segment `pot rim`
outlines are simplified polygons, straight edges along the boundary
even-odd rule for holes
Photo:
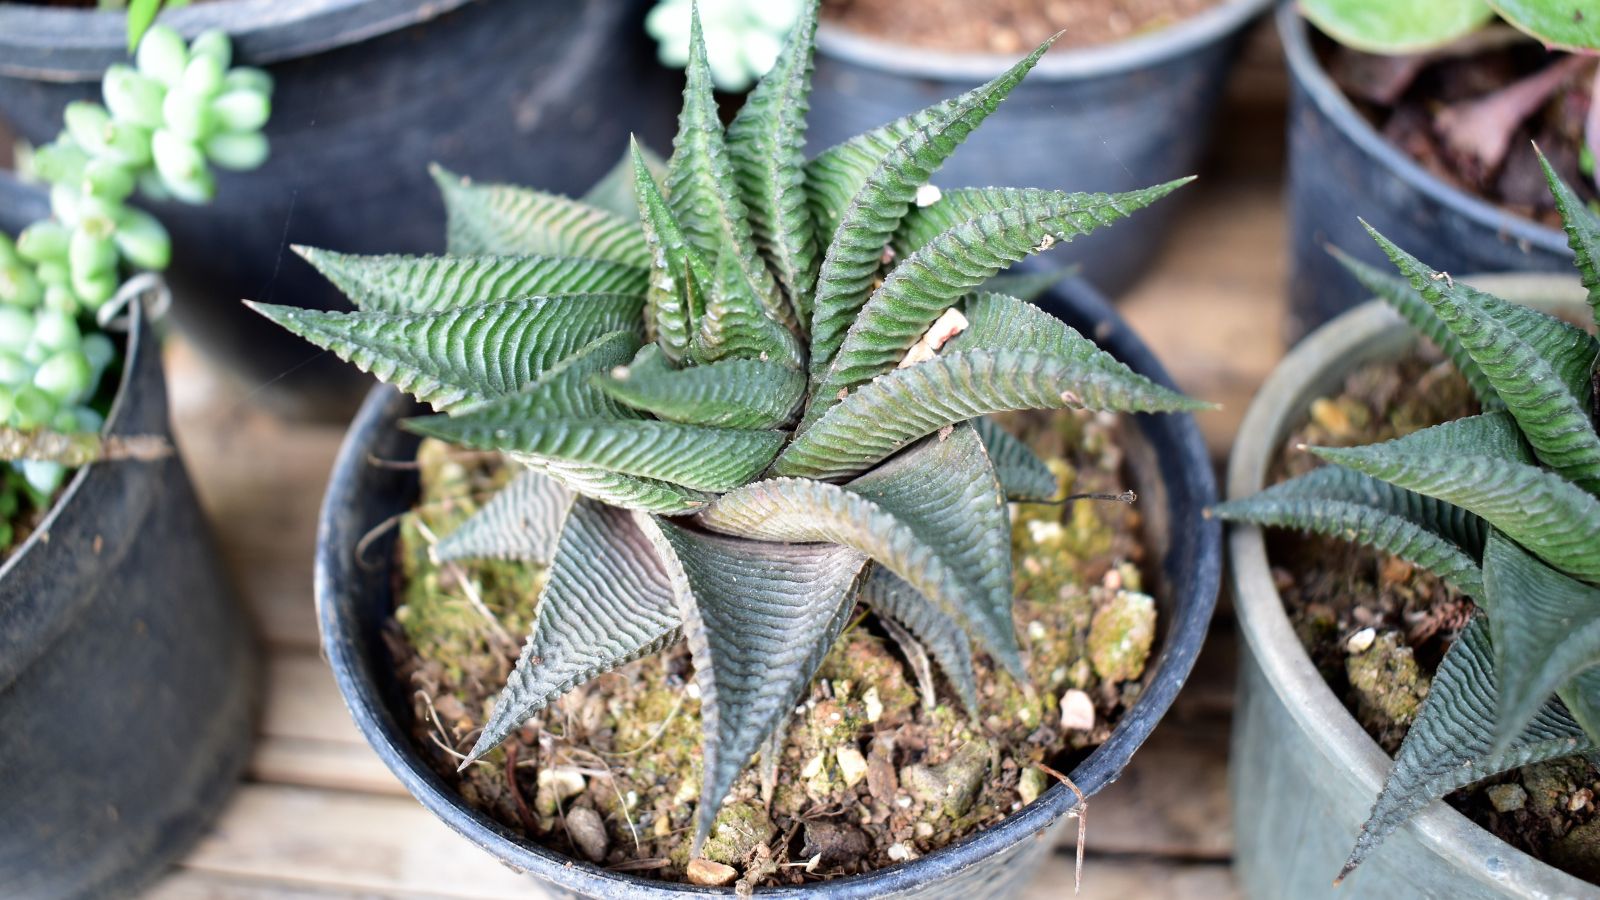
[[[1315,737],[1329,761],[1352,772],[1371,797],[1377,797],[1392,760],[1347,710],[1321,676],[1294,631],[1272,577],[1262,528],[1235,523],[1229,525],[1226,543],[1230,566],[1230,583],[1239,630],[1266,679],[1301,730]],[[1264,488],[1267,472],[1291,426],[1319,392],[1314,386],[1337,382],[1360,364],[1397,357],[1419,339],[1407,323],[1381,300],[1371,300],[1336,317],[1307,336],[1280,362],[1254,397],[1242,421],[1228,466],[1227,497],[1231,500],[1249,496]],[[1596,891],[1596,886],[1561,871],[1506,843],[1445,803],[1436,799],[1403,825],[1436,854],[1487,884],[1520,896],[1581,896]],[[1583,305],[1584,289],[1575,276],[1545,272],[1464,276],[1457,279],[1506,299],[1548,306]]]
[[[1299,13],[1295,0],[1284,0],[1275,11],[1275,22],[1291,76],[1318,110],[1380,166],[1394,172],[1401,180],[1449,210],[1509,238],[1564,256],[1571,255],[1563,231],[1513,214],[1488,201],[1459,188],[1433,174],[1380,134],[1346,97],[1318,61],[1310,43],[1308,22]]]
[[[354,44],[433,19],[475,0],[216,0],[164,11],[160,19],[190,38],[209,28],[222,28],[233,38],[241,58],[256,66],[309,55]],[[98,81],[109,64],[126,61],[126,15],[120,11],[42,7],[28,4],[0,3],[0,75],[51,82]]]
[[[1053,50],[1045,54],[1029,74],[1031,81],[1085,80],[1155,66],[1236,31],[1261,12],[1274,0],[1230,0],[1157,31],[1107,44],[1081,48]],[[980,82],[996,77],[1017,63],[1017,56],[1005,54],[948,52],[910,46],[868,36],[825,21],[817,29],[817,51],[853,64],[911,77]]]
[[[323,648],[344,700],[361,733],[409,792],[447,825],[506,864],[572,891],[598,896],[730,896],[726,890],[651,880],[626,873],[611,872],[518,839],[512,832],[467,805],[422,760],[407,735],[390,726],[383,690],[362,661],[362,637],[339,610],[338,585],[347,567],[341,542],[349,538],[348,510],[359,496],[358,476],[368,459],[368,449],[382,429],[392,426],[392,408],[407,399],[392,387],[378,385],[370,392],[341,447],[319,517],[315,575],[315,599]],[[1173,601],[1168,634],[1141,696],[1124,714],[1110,737],[1074,768],[1073,775],[1087,796],[1115,780],[1170,706],[1192,670],[1214,610],[1221,570],[1220,523],[1198,514],[1216,498],[1207,448],[1191,415],[1171,413],[1176,439],[1170,449],[1175,469],[1188,478],[1197,506],[1193,523],[1171,523],[1174,529],[1190,525],[1194,536],[1184,584],[1169,583]],[[1016,845],[1039,836],[1076,805],[1076,797],[1064,786],[1056,783],[1035,801],[996,824],[910,862],[811,885],[764,888],[761,896],[800,897],[870,898],[953,877]],[[1115,343],[1125,363],[1168,387],[1173,383],[1157,359],[1105,300],[1081,280],[1055,290],[1065,305],[1101,325],[1096,334],[1104,346]]]

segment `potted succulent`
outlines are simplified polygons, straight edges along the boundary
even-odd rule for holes
[[[265,96],[253,85],[238,96],[219,90],[229,74],[227,36],[212,31],[188,46],[172,31],[158,28],[146,35],[137,66],[113,66],[104,79],[109,111],[86,101],[69,108],[66,132],[32,159],[31,169],[51,182],[48,194],[5,175],[0,182],[0,442],[6,463],[0,478],[0,544],[0,712],[8,723],[0,742],[0,777],[12,799],[0,830],[0,877],[10,890],[26,896],[88,896],[136,890],[178,857],[213,818],[247,761],[256,706],[258,658],[247,619],[237,605],[187,474],[171,443],[160,351],[142,299],[161,290],[149,270],[164,266],[170,243],[158,220],[123,203],[141,181],[150,190],[186,192],[193,201],[211,181],[207,158],[181,132],[196,108],[240,126],[220,129],[210,160],[241,165],[265,150],[251,123],[233,117],[246,105],[263,111]],[[208,70],[219,89],[162,102],[188,61]]]
[[[629,127],[658,147],[670,137],[675,87],[660,77],[639,27],[645,0],[611,0],[578,4],[522,3],[511,0],[216,0],[165,10],[160,20],[190,38],[212,28],[234,36],[239,61],[266,71],[276,83],[273,120],[266,131],[277,152],[260,170],[223,176],[220,197],[203,215],[172,202],[150,205],[170,230],[177,248],[168,277],[177,300],[172,314],[206,351],[261,391],[254,396],[286,414],[343,419],[370,382],[329,355],[307,353],[303,344],[267,328],[235,301],[244,298],[342,309],[343,300],[308,266],[285,255],[288,243],[338,245],[352,250],[437,251],[443,220],[440,208],[392,205],[429,189],[425,165],[434,160],[491,177],[540,180],[558,190],[574,191],[596,180],[625,145]],[[64,106],[96,92],[101,73],[125,54],[126,30],[122,13],[70,6],[0,3],[0,114],[23,139],[41,143],[54,135]],[[515,142],[524,152],[506,155],[497,149]]]
[[[1600,604],[1600,506],[1592,473],[1599,464],[1600,342],[1584,326],[1600,318],[1596,265],[1600,224],[1547,164],[1546,171],[1578,260],[1583,281],[1544,274],[1459,278],[1429,268],[1381,236],[1379,243],[1406,277],[1398,280],[1345,256],[1350,272],[1385,301],[1357,308],[1312,333],[1269,380],[1246,417],[1230,468],[1229,500],[1213,512],[1238,524],[1229,536],[1236,606],[1245,640],[1233,765],[1239,872],[1247,889],[1265,896],[1335,896],[1335,874],[1364,896],[1572,896],[1591,893],[1600,871],[1592,842],[1596,688],[1592,619]],[[1298,530],[1311,537],[1273,539],[1248,524]]]
[[[1600,106],[1594,102],[1600,16],[1584,15],[1581,3],[1461,2],[1388,3],[1371,0],[1308,0],[1279,6],[1277,24],[1291,75],[1289,142],[1290,295],[1289,338],[1296,339],[1351,305],[1360,294],[1358,283],[1322,249],[1331,242],[1376,265],[1383,260],[1357,227],[1357,215],[1445,271],[1565,271],[1570,257],[1529,141],[1534,141],[1586,202],[1600,197],[1593,155],[1600,147]]]
[[[1013,542],[1062,540],[1099,520],[1067,488],[1117,495],[1090,469],[1049,468],[985,415],[1024,408],[1183,412],[1201,406],[1166,387],[1159,367],[1104,304],[1079,288],[1054,295],[1062,320],[1019,298],[973,291],[1007,265],[1155,201],[1175,184],[1113,196],[997,188],[933,193],[926,177],[1042,57],[1048,43],[988,84],[805,162],[805,109],[817,8],[809,5],[779,59],[726,130],[718,120],[703,39],[695,26],[679,136],[660,176],[639,152],[618,177],[634,194],[595,191],[593,203],[438,173],[449,210],[449,257],[365,257],[305,251],[362,309],[351,315],[260,305],[262,314],[400,386],[375,390],[349,433],[326,498],[318,548],[318,601],[327,654],[357,724],[409,790],[453,827],[507,863],[586,896],[667,896],[727,884],[855,897],[1011,892],[1050,848],[1053,824],[1118,773],[1174,697],[1196,655],[1213,602],[1212,528],[1193,505],[1210,490],[1203,450],[1187,415],[1139,416],[1099,448],[1117,461],[1099,475],[1140,489],[1145,534],[1103,538],[1149,548],[1150,567],[1104,565],[1092,581],[1052,582],[1041,606],[1012,599]],[[1040,648],[1081,631],[1013,625],[1039,608],[1076,609],[1102,654],[1049,661]],[[788,801],[845,784],[865,812],[817,815],[827,834],[782,812]],[[889,724],[917,714],[946,724],[916,744]],[[1017,577],[1046,582],[1065,553],[1040,553]],[[989,763],[1001,732],[1035,744]],[[1043,512],[1009,514],[1007,498],[1058,501]],[[920,689],[876,634],[904,645]],[[671,744],[687,762],[669,773],[652,750]],[[1105,436],[1116,417],[1062,419]],[[449,642],[500,649],[444,658]],[[1071,768],[1069,785],[1045,775],[1046,759]],[[1005,805],[986,804],[986,783],[1005,788]],[[1071,326],[1093,333],[1122,359],[1100,350]],[[903,837],[877,826],[900,815]]]

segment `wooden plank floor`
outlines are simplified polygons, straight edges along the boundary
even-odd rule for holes
[[[408,796],[355,732],[316,646],[311,567],[316,510],[343,428],[282,423],[252,407],[247,388],[231,383],[180,340],[168,348],[176,424],[183,452],[219,534],[223,553],[257,621],[269,651],[267,703],[248,776],[209,835],[151,894],[157,898],[404,897],[539,897],[532,882],[507,870],[451,832]],[[1121,302],[1121,310],[1161,355],[1187,392],[1223,403],[1223,411],[1201,418],[1214,458],[1221,460],[1251,394],[1281,353],[1279,329],[1284,271],[1281,196],[1283,79],[1269,35],[1256,37],[1235,79],[1218,135],[1218,148],[1185,198],[1180,222],[1147,277]],[[1222,613],[1195,674],[1175,707],[1120,780],[1090,803],[1084,898],[1219,898],[1239,893],[1228,866],[1233,841],[1226,794],[1226,748],[1234,663],[1233,623]],[[1026,895],[1031,900],[1071,896],[1071,845],[1060,848]]]

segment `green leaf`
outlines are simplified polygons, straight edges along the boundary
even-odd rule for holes
[[[529,470],[519,474],[465,522],[437,544],[433,552],[439,560],[486,559],[519,560],[547,566],[554,558],[562,527],[573,500],[572,492],[538,471]]]
[[[787,328],[768,316],[746,277],[732,248],[725,246],[716,263],[714,280],[710,282],[698,328],[691,339],[690,356],[697,363],[711,363],[732,358],[771,360],[797,367],[803,364],[802,353],[798,342]]]
[[[986,448],[1008,501],[1047,500],[1054,498],[1059,491],[1058,480],[1048,466],[1034,454],[1030,448],[988,417],[980,417],[970,420]]]
[[[1489,0],[1489,4],[1507,21],[1520,30],[1536,38],[1550,48],[1579,52],[1600,50],[1600,16],[1587,0]]]
[[[861,550],[914,587],[962,625],[993,657],[1021,680],[1025,679],[1011,618],[1012,599],[1008,509],[982,444],[970,427],[959,426],[945,440],[933,437],[844,487],[807,479],[779,478],[758,482],[722,496],[696,518],[708,528],[737,536],[763,540],[837,543]]]
[[[447,213],[447,248],[455,255],[582,257],[601,259],[642,268],[649,266],[650,256],[641,231],[635,223],[583,203],[549,193],[504,184],[479,184],[435,165],[429,168],[441,190]]]
[[[1590,741],[1600,744],[1600,668],[1591,667],[1577,674],[1568,683],[1557,690],[1557,694],[1568,712],[1588,736]],[[1591,761],[1600,760],[1600,754],[1590,753]]]
[[[940,232],[897,265],[860,310],[821,381],[813,356],[813,380],[818,382],[805,418],[812,422],[836,402],[839,390],[851,389],[893,368],[944,310],[1006,266],[1057,241],[1066,241],[1123,217],[1171,192],[1188,180],[1182,179],[1159,186],[1118,195],[1072,195],[1060,192],[994,190],[966,195],[1002,194],[1020,204],[979,211]],[[825,308],[819,291],[819,314]]]
[[[603,673],[663,649],[680,638],[679,617],[672,583],[649,541],[630,512],[581,498],[574,502],[563,526],[547,581],[538,601],[535,622],[519,659],[463,767],[495,747],[528,718],[559,696]]]
[[[772,474],[834,480],[862,472],[901,448],[948,425],[997,412],[1025,409],[1085,408],[1116,411],[1185,411],[1207,408],[1124,368],[1121,372],[1109,370],[1097,360],[1071,360],[1041,353],[977,349],[945,355],[883,375],[850,394],[790,443],[774,465]]]
[[[640,215],[637,200],[636,178],[631,149],[624,151],[617,163],[583,195],[580,201],[629,221],[638,222]],[[657,178],[665,177],[665,161],[647,147],[640,146],[640,152],[644,159],[648,170]]]
[[[1600,343],[1581,330],[1543,313],[1513,312],[1523,308],[1475,290],[1424,265],[1368,227],[1375,239],[1449,328],[1486,377],[1517,422],[1539,459],[1569,480],[1591,493],[1600,493],[1600,437],[1590,419],[1588,388]]]
[[[676,362],[687,357],[691,339],[698,327],[700,311],[694,301],[713,280],[714,276],[706,261],[691,244],[672,214],[653,177],[648,172],[642,155],[635,154],[636,183],[643,229],[654,259],[647,295],[647,315],[649,330],[669,360]]]
[[[1557,690],[1580,673],[1600,663],[1600,589],[1580,583],[1555,572],[1496,531],[1491,531],[1485,548],[1483,573],[1496,667],[1500,679],[1495,721],[1495,751],[1504,751]]]
[[[678,370],[656,371],[636,364],[602,377],[597,384],[617,400],[666,420],[688,424],[732,428],[765,429],[782,427],[795,416],[803,399],[807,379],[799,370],[775,362],[753,359],[734,359]]]
[[[594,467],[551,460],[541,460],[536,463],[541,470],[576,493],[611,506],[658,515],[673,516],[692,514],[708,506],[716,495],[653,479],[641,478]]]
[[[1460,787],[1529,764],[1595,751],[1597,747],[1558,702],[1547,703],[1506,751],[1496,753],[1491,746],[1498,689],[1487,624],[1480,615],[1471,622],[1444,657],[1417,719],[1408,732],[1380,794],[1338,879],[1346,877],[1394,830],[1432,801]]]
[[[1542,153],[1538,151],[1538,157],[1560,213],[1582,282],[1587,290],[1587,300],[1592,310],[1594,323],[1600,327],[1600,221],[1556,172]],[[1600,16],[1595,16],[1596,27],[1600,27]]]
[[[1548,471],[1522,461],[1527,453],[1516,442],[1508,413],[1499,412],[1458,420],[1385,443],[1355,448],[1311,448],[1318,456],[1406,489],[1447,501],[1471,511],[1557,568],[1587,581],[1600,581],[1600,549],[1589,530],[1574,524],[1600,521],[1600,500]]]
[[[691,854],[697,857],[726,796],[741,770],[789,715],[848,620],[865,555],[850,548],[824,544],[786,544],[734,539],[686,529],[658,519],[648,531],[669,573],[695,666],[695,680],[702,693],[703,779]]]
[[[1321,30],[1341,44],[1370,53],[1401,55],[1415,54],[1449,44],[1479,29],[1494,17],[1494,11],[1481,0],[1345,0],[1301,0],[1300,7],[1306,17]]]
[[[777,61],[751,92],[727,130],[726,140],[735,179],[747,208],[753,238],[790,299],[798,322],[808,325],[818,265],[816,233],[805,190],[804,140],[818,7],[816,0],[806,0]]]
[[[814,382],[829,366],[855,316],[865,302],[879,271],[883,251],[909,209],[919,187],[926,184],[932,173],[999,104],[1022,79],[1054,41],[1053,37],[997,78],[965,94],[910,131],[879,161],[853,196],[827,246],[819,274],[811,326],[812,377]]]
[[[129,0],[127,7],[127,47],[130,54],[134,53],[145,33],[153,23],[162,6],[162,0]]]
[[[957,620],[948,615],[909,584],[883,567],[875,565],[861,588],[859,599],[881,617],[894,621],[912,634],[935,660],[950,682],[969,717],[977,717],[976,678],[970,642]]]
[[[441,410],[515,393],[561,360],[594,339],[619,330],[638,329],[642,298],[626,295],[573,295],[564,297],[520,299],[430,313],[398,314],[379,312],[338,313],[254,303],[246,305],[297,334]]]
[[[341,290],[359,308],[367,312],[423,313],[506,300],[577,294],[645,294],[649,272],[641,268],[595,259],[537,257],[354,255],[298,246],[293,248]]]

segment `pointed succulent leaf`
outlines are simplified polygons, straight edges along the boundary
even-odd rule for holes
[[[725,246],[716,263],[714,280],[708,283],[698,327],[691,339],[690,356],[696,363],[709,363],[735,358],[772,360],[796,367],[802,365],[802,353],[798,341],[788,329],[767,315],[731,248]]]
[[[1491,531],[1485,548],[1483,578],[1489,595],[1490,627],[1499,685],[1495,722],[1494,750],[1505,750],[1556,690],[1581,672],[1600,664],[1600,588],[1582,584],[1550,569],[1497,531]]]
[[[980,288],[980,292],[994,293],[1030,302],[1037,299],[1058,284],[1075,275],[1079,269],[1076,265],[1057,268],[1049,268],[1036,271],[1004,272],[988,279]]]
[[[631,149],[625,150],[616,164],[580,198],[582,202],[632,222],[639,221],[635,175]],[[639,149],[649,171],[657,178],[665,177],[665,161],[647,147],[641,145]]]
[[[1481,615],[1473,620],[1451,647],[1440,666],[1418,716],[1408,732],[1375,805],[1339,878],[1347,876],[1392,832],[1431,801],[1465,785],[1529,764],[1595,751],[1597,747],[1558,702],[1548,702],[1504,752],[1493,752],[1492,741],[1498,686],[1487,624]]]
[[[806,0],[778,59],[753,90],[727,130],[726,140],[737,185],[748,210],[754,240],[790,299],[798,322],[808,324],[818,262],[815,228],[804,187],[804,138],[819,2]]]
[[[676,362],[687,356],[691,337],[698,328],[699,312],[696,297],[713,282],[713,274],[706,260],[690,242],[670,209],[635,142],[633,146],[638,201],[643,229],[652,258],[648,291],[648,325],[651,333],[670,361]]]
[[[957,621],[948,615],[909,584],[883,567],[875,565],[861,588],[859,599],[871,607],[878,616],[891,620],[907,630],[936,661],[955,690],[965,711],[973,718],[977,715],[976,678],[969,639]]]
[[[961,188],[942,192],[936,201],[909,211],[895,235],[893,245],[898,259],[909,257],[935,239],[965,223],[991,213],[1054,206],[1062,209],[1061,216],[1071,218],[1080,235],[1110,225],[1194,179],[1189,177],[1148,188],[1121,194],[1091,193],[1070,193],[1039,189],[1001,187]],[[1057,240],[1071,239],[1057,234]]]
[[[1141,378],[1076,330],[1033,304],[1004,295],[981,293],[967,297],[962,307],[968,325],[945,344],[942,352],[950,354],[973,350],[1033,352],[1048,355],[1054,358],[1085,364],[1105,372]]]
[[[519,474],[466,521],[437,544],[434,551],[438,560],[493,559],[526,561],[541,565],[550,565],[574,494],[541,472],[528,470]]]
[[[1125,368],[1117,372],[1094,360],[1073,360],[1040,353],[977,349],[945,355],[882,375],[842,400],[788,445],[773,467],[773,474],[832,480],[857,474],[917,439],[949,425],[996,412],[1025,409],[1084,408],[1115,411],[1190,411],[1206,407]]]
[[[468,758],[468,763],[497,746],[531,715],[575,687],[628,662],[649,655],[675,642],[680,634],[679,615],[671,581],[650,542],[628,511],[579,498],[571,507],[560,536],[548,579],[538,601],[533,627],[519,659]]]
[[[617,402],[593,383],[596,375],[614,368],[630,359],[639,346],[637,333],[617,331],[596,339],[546,370],[533,382],[516,393],[479,404],[452,410],[451,415],[478,416],[480,421],[495,420],[511,423],[553,417],[613,419],[632,419],[643,418],[638,412]]]
[[[579,294],[644,294],[649,273],[643,268],[597,259],[540,257],[352,255],[298,246],[294,249],[340,289],[360,310],[372,312],[423,313],[506,300]]]
[[[1430,269],[1373,231],[1383,249],[1429,303],[1479,367],[1513,416],[1539,459],[1561,475],[1591,493],[1600,493],[1600,437],[1591,421],[1588,399],[1591,377],[1600,342],[1581,330],[1542,313],[1511,318],[1492,314],[1513,305],[1458,283]],[[1551,347],[1561,347],[1560,356],[1550,354]]]
[[[1048,466],[1034,454],[1030,448],[989,417],[979,417],[970,421],[983,442],[990,457],[1007,499],[1011,501],[1047,500],[1055,497],[1059,490],[1058,480]]]
[[[794,544],[741,540],[692,530],[656,519],[646,527],[671,577],[702,698],[703,780],[691,853],[697,855],[738,773],[785,720],[847,622],[866,557],[854,549],[830,544]]]
[[[596,467],[545,459],[537,460],[523,459],[578,494],[611,506],[663,516],[675,516],[691,514],[704,508],[715,499],[715,494],[691,489],[659,480],[633,476]]]
[[[1455,504],[1477,515],[1560,570],[1590,582],[1600,582],[1600,547],[1589,528],[1573,526],[1600,521],[1600,500],[1549,471],[1523,461],[1526,451],[1505,435],[1512,427],[1507,413],[1499,412],[1458,420],[1385,443],[1354,448],[1312,448],[1317,455],[1408,490]]]
[[[965,627],[995,659],[1020,679],[1024,677],[1013,627],[1008,510],[984,448],[969,426],[956,427],[944,441],[935,436],[844,487],[807,479],[779,478],[758,482],[722,496],[696,518],[715,531],[761,540],[827,542],[856,547],[905,580]]]
[[[1538,157],[1552,192],[1580,273],[1582,283],[1587,291],[1587,300],[1592,311],[1594,323],[1600,327],[1600,221],[1556,172],[1542,152],[1538,152]]]
[[[638,328],[643,301],[638,296],[607,294],[521,299],[428,313],[328,312],[265,304],[246,304],[278,324],[441,410],[514,393],[586,343],[612,332]]]
[[[949,108],[913,130],[883,157],[852,198],[826,248],[818,277],[811,327],[812,380],[824,373],[865,301],[881,266],[883,252],[913,202],[917,191],[944,161],[1023,79],[1054,41],[1053,37],[997,78],[963,95]]]
[[[1557,694],[1568,712],[1588,736],[1590,741],[1600,748],[1600,667],[1591,667],[1577,674],[1565,685],[1558,689]],[[1589,757],[1593,763],[1600,764],[1600,752],[1590,752]]]
[[[771,429],[787,424],[798,411],[807,382],[800,370],[774,362],[755,359],[731,359],[711,364],[661,372],[639,369],[637,364],[600,376],[597,384],[615,399],[667,421],[728,428]]]
[[[452,255],[475,255],[577,257],[601,259],[642,268],[648,265],[650,257],[638,225],[623,218],[566,197],[504,184],[478,184],[435,165],[430,169],[443,194],[447,215],[447,247]]]

